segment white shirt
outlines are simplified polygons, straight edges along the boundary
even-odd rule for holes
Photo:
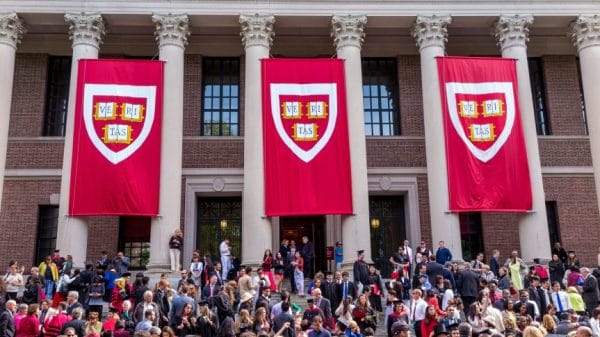
[[[597,319],[593,318],[592,317],[589,321],[593,333],[593,337],[600,337],[600,328],[599,323],[600,323]]]
[[[552,302],[556,307],[558,312],[563,312],[568,310],[571,309],[571,306],[568,294],[564,291],[560,291],[557,293],[554,292],[550,294],[550,297]],[[562,308],[559,308],[558,302],[558,298],[559,296]]]
[[[424,319],[426,314],[427,304],[424,300],[420,298],[420,299],[416,301],[414,300],[411,301],[410,311],[409,313],[411,322],[413,322],[420,321]]]
[[[222,242],[221,242],[219,247],[220,255],[223,256],[229,256],[230,254],[230,250],[228,244],[224,241]]]
[[[409,246],[404,246],[404,249],[406,253],[408,256],[409,260],[412,265],[413,262],[413,252],[411,247]]]

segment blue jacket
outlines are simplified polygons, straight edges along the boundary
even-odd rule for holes
[[[438,249],[436,253],[436,262],[443,265],[447,262],[453,261],[452,260],[452,255],[449,249],[445,247],[441,248],[438,248]]]

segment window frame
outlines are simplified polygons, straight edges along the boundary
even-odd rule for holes
[[[393,57],[365,57],[361,59],[362,77],[363,80],[362,87],[365,136],[370,137],[377,137],[400,136],[401,130],[399,85],[397,59]],[[381,90],[382,86],[386,86],[387,96],[383,96]],[[373,103],[377,103],[377,107],[373,107]]]
[[[56,205],[38,205],[38,216],[36,237],[35,254],[33,264],[34,266],[44,260],[46,256],[51,255],[56,247],[59,211],[59,207]],[[41,241],[47,241],[50,240],[51,244],[45,244]]]
[[[42,136],[47,137],[64,137],[66,132],[66,125],[68,110],[70,83],[72,60],[72,56],[59,56],[49,55],[47,66],[46,90]]]
[[[241,122],[240,123],[241,111],[240,106],[241,100],[240,96],[241,88],[241,63],[239,57],[203,57],[202,62],[201,107],[200,132],[202,136],[224,136],[235,137],[240,136]],[[219,70],[213,69],[209,69],[210,63],[217,64]],[[217,116],[216,120],[210,119],[210,123],[207,123],[207,113],[210,113],[211,118]],[[214,93],[215,87],[218,87],[218,95]],[[225,72],[228,65],[230,70]],[[228,123],[225,120],[228,115]],[[209,90],[208,86],[213,86]],[[226,132],[227,125],[229,131]],[[229,107],[226,107],[226,101]]]
[[[538,136],[546,136],[552,134],[551,124],[547,96],[547,92],[545,82],[544,65],[542,57],[528,57],[528,62],[529,76],[534,114],[536,126],[536,132]]]

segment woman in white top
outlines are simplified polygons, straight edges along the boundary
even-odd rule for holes
[[[192,258],[192,261],[190,267],[189,266],[190,275],[194,282],[196,289],[198,289],[201,285],[202,287],[202,273],[204,270],[204,264],[201,260],[200,262],[200,257],[198,254],[194,254]]]
[[[446,311],[450,302],[454,300],[454,293],[452,289],[452,286],[449,280],[445,279],[444,280],[444,291],[442,299],[442,311]]]
[[[17,300],[17,294],[19,290],[24,284],[23,280],[23,276],[19,272],[18,266],[16,262],[14,262],[9,266],[10,270],[3,278],[6,285],[7,299]]]

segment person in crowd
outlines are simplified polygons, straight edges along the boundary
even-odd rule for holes
[[[591,273],[590,269],[586,267],[581,268],[581,273],[583,277],[583,282],[581,286],[582,291],[581,295],[586,307],[586,312],[591,318],[593,310],[598,306],[599,298],[598,291],[599,291],[598,287],[599,285],[597,280]]]
[[[364,250],[357,250],[357,260],[354,262],[353,267],[354,284],[357,286],[357,291],[360,295],[363,291],[363,287],[368,284],[369,267],[365,260]]]
[[[185,303],[179,312],[174,315],[173,320],[171,327],[175,333],[176,336],[184,336],[194,334],[195,330],[196,320],[193,313],[193,306],[189,303]]]
[[[303,297],[305,296],[304,291],[304,260],[301,255],[300,251],[295,251],[294,257],[291,263],[294,273],[294,282],[297,293],[298,296]]]
[[[393,337],[392,326],[397,322],[402,322],[407,324],[409,315],[408,308],[405,307],[402,301],[394,301],[392,305],[394,310],[386,317],[386,325],[388,337]]]
[[[438,315],[434,306],[429,304],[426,309],[426,313],[424,318],[420,324],[420,332],[422,337],[431,337],[434,332],[436,328],[439,324]]]
[[[196,333],[203,337],[217,337],[219,329],[219,321],[217,316],[210,310],[208,301],[203,300],[199,302],[199,315],[196,320],[196,325],[195,329]]]
[[[130,261],[129,257],[124,256],[123,252],[118,252],[116,257],[113,262],[113,265],[117,273],[118,273],[122,278],[125,273],[127,273],[130,265]]]
[[[38,337],[40,333],[40,326],[38,318],[39,310],[39,305],[36,303],[28,305],[27,314],[21,321],[16,331],[16,337]]]
[[[566,268],[575,267],[580,268],[581,266],[581,264],[578,257],[576,255],[575,251],[571,250],[569,252],[568,250],[567,260],[566,258],[565,264]]]
[[[99,335],[102,331],[102,323],[99,318],[100,318],[99,314],[96,312],[89,312],[88,314],[88,318],[85,324],[85,335],[87,336],[91,334],[97,334]]]
[[[59,277],[58,270],[56,263],[52,261],[52,256],[48,255],[43,262],[42,261],[38,267],[39,273],[43,279],[45,298],[49,299],[53,299],[55,283],[58,282]]]
[[[24,282],[22,273],[20,273],[18,264],[16,261],[12,261],[9,266],[9,272],[3,276],[3,280],[6,287],[6,299],[9,300],[9,299],[16,300],[17,298],[17,294],[22,286],[24,286]]]
[[[277,289],[277,285],[276,285],[274,276],[272,271],[274,260],[273,255],[270,249],[266,249],[263,255],[262,267],[262,271],[264,275],[269,281],[269,285],[271,289],[271,291],[276,291]]]
[[[567,292],[569,297],[569,302],[571,306],[571,309],[575,311],[577,314],[581,315],[585,313],[585,304],[582,297],[579,292],[577,288],[574,286],[572,286],[567,288]]]
[[[114,308],[122,308],[123,301],[128,300],[133,300],[132,295],[133,288],[129,282],[131,275],[132,274],[128,272],[124,272],[119,279],[115,280],[115,285],[113,289],[112,297],[110,305]]]
[[[558,254],[553,254],[552,256],[552,260],[548,263],[549,275],[551,283],[557,282],[561,283],[564,277],[565,273],[565,267],[564,263],[561,259]],[[566,259],[566,252],[565,254],[565,261]]]
[[[517,291],[519,291],[524,288],[523,282],[522,273],[528,269],[524,261],[518,256],[518,250],[513,250],[509,259],[508,258],[504,265],[508,270],[508,274],[510,278],[512,287]]]
[[[336,244],[334,251],[334,254],[336,266],[336,270],[341,270],[342,266],[343,258],[343,244],[341,241],[337,241]]]
[[[453,257],[451,251],[445,246],[445,242],[440,240],[438,248],[435,255],[436,257],[435,259],[437,263],[443,265],[447,262],[451,262]]]
[[[281,252],[277,252],[274,259],[273,258],[274,284],[274,291],[279,293],[282,291],[283,281],[285,273],[285,261]]]
[[[67,329],[73,329],[77,336],[85,336],[85,325],[86,321],[82,319],[84,311],[83,308],[76,308],[71,312],[72,319],[64,324],[61,333],[62,335],[66,335]]]
[[[384,288],[383,283],[379,274],[374,264],[370,264],[369,267],[369,272],[366,285],[370,286],[371,292],[369,297],[369,301],[375,311],[379,312],[383,312],[382,303],[382,298],[384,295]]]
[[[134,321],[137,325],[146,318],[145,313],[149,310],[154,312],[151,326],[158,326],[162,315],[160,306],[154,302],[154,296],[151,290],[147,290],[143,296],[143,301],[137,304],[133,312]]]
[[[170,266],[172,271],[179,271],[181,268],[180,259],[181,251],[183,247],[183,234],[181,229],[177,228],[172,235],[169,240],[169,246]]]
[[[226,279],[227,277],[228,272],[230,268],[231,256],[231,251],[230,240],[226,238],[219,245],[219,249],[221,265],[222,270],[221,277],[222,279]]]
[[[309,279],[313,278],[314,274],[313,266],[314,258],[314,247],[312,242],[310,242],[307,236],[303,236],[302,239],[301,255],[304,260],[304,276]]]

